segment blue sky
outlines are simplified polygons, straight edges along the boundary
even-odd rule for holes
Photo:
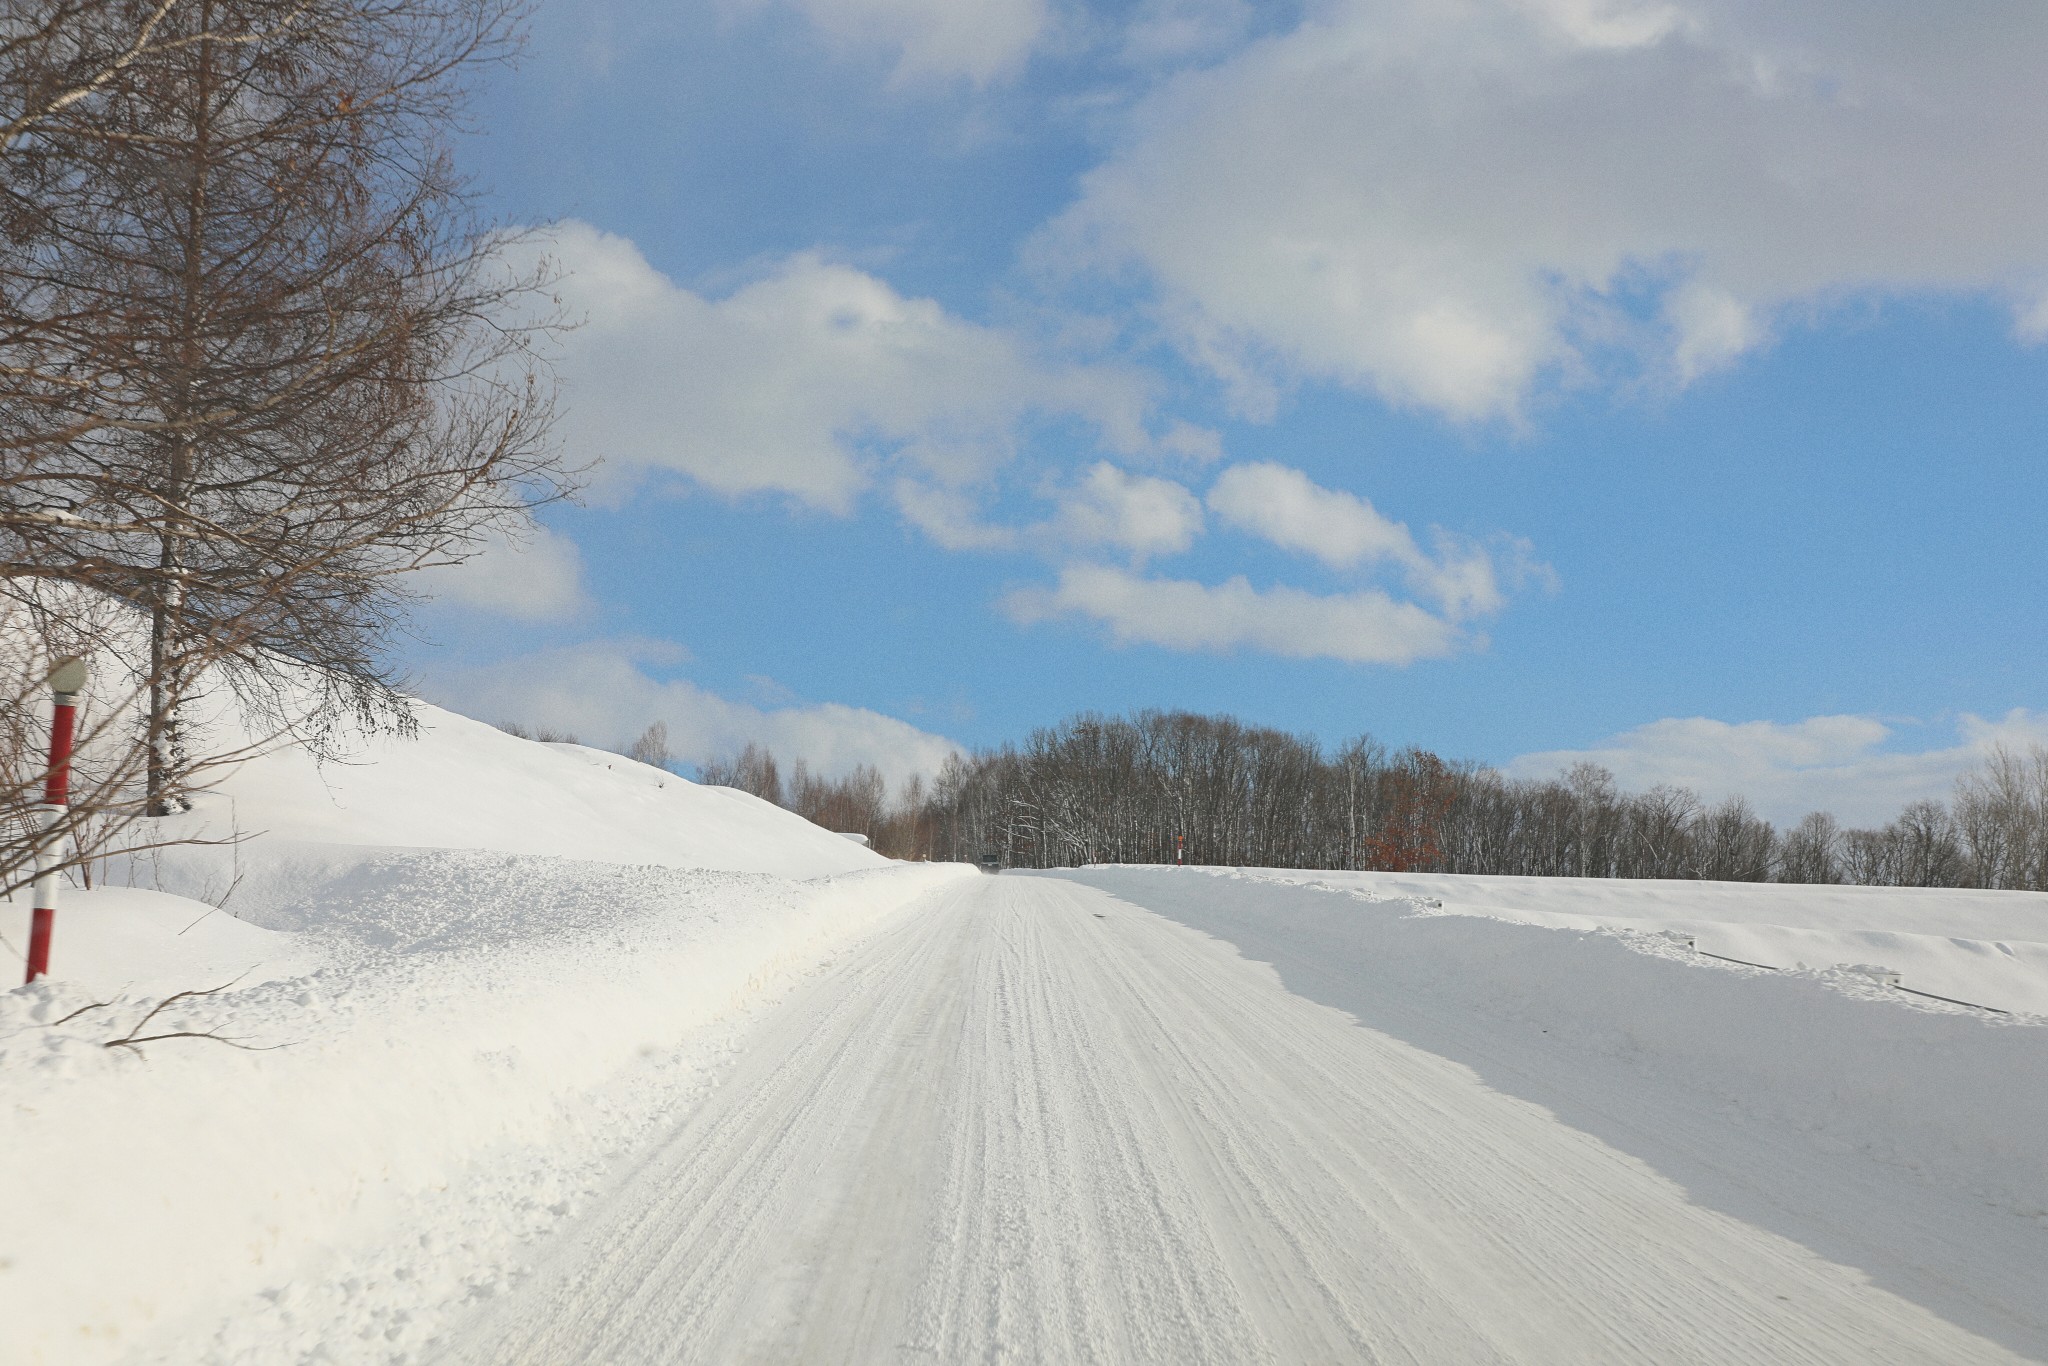
[[[542,226],[565,310],[586,322],[558,344],[566,443],[598,466],[583,506],[551,510],[535,538],[441,577],[410,664],[428,695],[471,713],[568,727],[607,743],[662,718],[689,760],[757,738],[831,769],[867,760],[898,776],[1084,708],[1195,707],[1339,740],[1361,731],[1535,774],[1593,756],[1634,786],[1663,780],[1747,795],[1779,819],[1819,806],[1865,821],[1945,785],[1990,744],[2048,741],[2048,615],[2041,533],[2048,524],[2048,105],[2036,91],[2048,20],[2036,4],[1972,2],[1932,20],[1906,4],[1676,0],[1361,0],[1251,7],[1233,0],[731,0],[678,4],[542,0],[522,67],[484,83],[462,154],[504,221]]]

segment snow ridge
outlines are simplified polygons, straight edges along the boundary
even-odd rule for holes
[[[618,865],[471,850],[375,851],[315,891],[265,913],[322,950],[315,971],[192,1001],[159,1015],[151,1030],[213,1030],[264,1052],[181,1038],[133,1049],[103,1047],[148,1007],[137,995],[53,1024],[99,998],[78,983],[50,980],[0,997],[0,1074],[8,1078],[0,1147],[42,1179],[10,1190],[0,1221],[0,1316],[9,1326],[10,1361],[69,1366],[121,1359],[269,1363],[318,1360],[333,1321],[308,1303],[419,1279],[381,1317],[365,1308],[348,1322],[387,1341],[375,1360],[405,1359],[418,1290],[455,1275],[458,1293],[484,1293],[512,1248],[566,1213],[602,1163],[702,1081],[719,1056],[718,1031],[945,882],[976,873],[956,865],[894,866],[803,882],[753,874]],[[387,1234],[410,1223],[421,1237],[394,1255]],[[222,1304],[245,1301],[221,1328]]]

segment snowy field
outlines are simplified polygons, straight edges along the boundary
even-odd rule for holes
[[[532,743],[432,710],[425,738],[324,773],[288,755],[252,763],[185,820],[194,833],[242,832],[240,844],[121,861],[59,915],[54,980],[0,995],[0,1152],[0,1363],[615,1364],[740,1361],[1969,1363],[2048,1359],[2048,898],[2017,894],[1121,867],[990,879],[958,865],[902,866],[756,800],[579,747]],[[0,906],[0,936],[18,954],[22,911]],[[1905,994],[1887,977],[2001,1012]],[[230,985],[145,1016],[168,993]]]

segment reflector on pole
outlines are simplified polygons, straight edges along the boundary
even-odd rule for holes
[[[68,807],[68,779],[75,732],[76,703],[89,674],[83,659],[66,656],[55,661],[47,677],[53,696],[50,754],[42,803],[38,810],[40,828],[35,853],[37,875],[34,884],[32,917],[25,982],[47,974],[61,864],[61,835],[55,833]]]

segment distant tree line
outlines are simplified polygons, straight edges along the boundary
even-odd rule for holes
[[[1392,751],[1363,736],[1328,752],[1314,740],[1220,716],[1148,711],[1124,718],[1084,714],[1033,732],[1024,742],[951,758],[928,787],[915,779],[892,799],[871,767],[831,782],[812,776],[799,761],[785,780],[773,754],[757,746],[702,768],[702,780],[742,788],[837,830],[864,832],[878,850],[894,857],[976,860],[990,853],[1011,867],[1058,867],[1100,862],[1192,864],[1585,877],[1699,879],[2048,890],[2048,750],[1997,751],[1957,783],[1951,801],[1915,801],[1884,827],[1851,830],[1819,811],[1780,832],[1740,796],[1711,804],[1681,786],[1626,793],[1603,767],[1582,763],[1550,779],[1513,779],[1486,765],[1446,761],[1418,747]]]
[[[795,760],[786,779],[773,752],[751,742],[736,756],[699,765],[699,782],[734,787],[788,809],[829,830],[866,836],[870,846],[891,857],[921,861],[935,857],[937,815],[924,779],[914,774],[891,799],[885,779],[874,766],[862,764],[835,780],[812,772],[804,760]]]

